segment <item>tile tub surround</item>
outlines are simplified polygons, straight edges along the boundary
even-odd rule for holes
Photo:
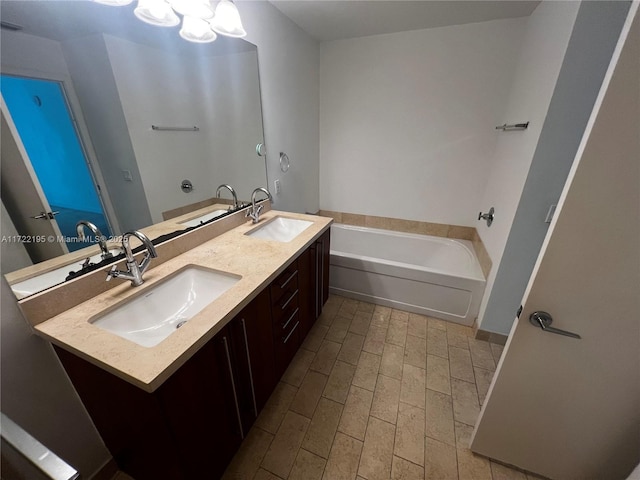
[[[474,422],[502,351],[501,346],[475,340],[470,328],[407,312],[331,295],[321,315],[286,372],[222,479],[299,479],[310,480],[367,479],[400,480],[443,479],[532,480],[540,477],[507,467],[471,453],[468,446]],[[335,387],[329,379],[321,390],[315,379],[319,377],[341,377],[342,389],[347,395],[335,396]],[[348,333],[326,340],[328,333],[335,324]],[[311,398],[315,399],[303,410],[296,398]],[[344,374],[349,368],[345,365],[355,365],[355,374]],[[370,338],[380,338],[381,344],[370,342]],[[292,423],[297,427],[292,435]]]
[[[129,282],[118,282],[117,286],[36,325],[36,333],[63,348],[148,392],[152,392],[230,321],[303,251],[331,225],[332,219],[270,210],[260,217],[265,222],[277,215],[311,221],[312,225],[287,244],[251,238],[244,234],[257,227],[245,219],[241,224],[150,269],[145,275],[146,281],[141,287],[133,288]],[[234,286],[155,347],[145,348],[92,325],[88,321],[129,298],[137,295],[187,265],[193,265],[238,275],[242,277]],[[100,281],[104,284],[104,272],[98,271]],[[170,247],[176,239],[160,246]],[[74,287],[83,289],[83,283]],[[188,233],[184,238],[193,240]],[[206,228],[194,230],[199,233]]]
[[[424,222],[394,218],[382,217],[365,215],[342,212],[319,210],[318,215],[333,218],[335,222],[349,225],[375,228],[447,238],[452,238],[471,241],[473,245],[485,278],[487,278],[492,266],[492,262],[485,247],[476,229],[471,227]]]

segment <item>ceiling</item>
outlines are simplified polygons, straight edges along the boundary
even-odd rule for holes
[[[270,0],[272,4],[293,21],[312,37],[320,41],[326,41],[453,25],[457,25],[526,16],[530,15],[541,1],[515,0],[494,1],[476,0],[467,1],[451,0],[437,1],[413,0]]]

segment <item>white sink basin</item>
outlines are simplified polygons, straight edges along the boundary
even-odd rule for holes
[[[180,224],[189,227],[197,226],[219,216],[227,212],[227,210],[216,210],[206,214],[192,219],[184,222],[180,222]]]
[[[20,299],[56,285],[64,282],[70,271],[81,271],[85,258],[50,271],[20,282],[10,285],[18,299]],[[102,261],[101,254],[99,253],[89,257],[89,263],[98,263]],[[116,256],[123,252],[119,248],[109,250],[112,255]]]
[[[190,266],[153,287],[144,288],[141,294],[120,304],[108,313],[90,320],[92,324],[145,347],[153,347],[174,332],[239,281],[241,277],[237,275]]]
[[[279,216],[273,217],[273,219],[251,231],[246,233],[246,235],[257,238],[282,242],[289,242],[299,235],[300,233],[313,224],[313,222],[285,217]]]

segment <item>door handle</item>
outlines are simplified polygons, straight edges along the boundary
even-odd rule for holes
[[[542,311],[535,311],[530,315],[529,320],[532,325],[539,327],[546,332],[553,333],[574,338],[581,339],[581,336],[577,334],[563,330],[555,328],[550,326],[553,320],[550,314],[546,312]]]

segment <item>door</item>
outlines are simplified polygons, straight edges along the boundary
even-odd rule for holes
[[[640,17],[636,1],[632,6],[571,171],[524,297],[522,314],[514,325],[472,438],[472,451],[554,479],[624,479],[640,460],[640,95]],[[529,318],[534,311],[547,311],[553,318],[553,327],[578,333],[581,339],[546,332],[530,323]]]
[[[0,157],[1,161],[0,172],[2,199],[18,231],[22,237],[23,243],[34,264],[69,252],[64,242],[58,242],[61,232],[54,217],[48,213],[52,211],[36,178],[22,143],[3,99],[0,99],[1,120],[0,143],[1,150]]]
[[[82,248],[87,245],[75,241],[76,233],[76,223],[81,220],[86,220],[95,224],[105,236],[111,235],[111,229],[107,220],[96,183],[91,171],[82,145],[61,83],[57,81],[2,75],[2,95],[34,173],[34,180],[39,186],[52,210],[57,212],[57,223],[70,250]]]

